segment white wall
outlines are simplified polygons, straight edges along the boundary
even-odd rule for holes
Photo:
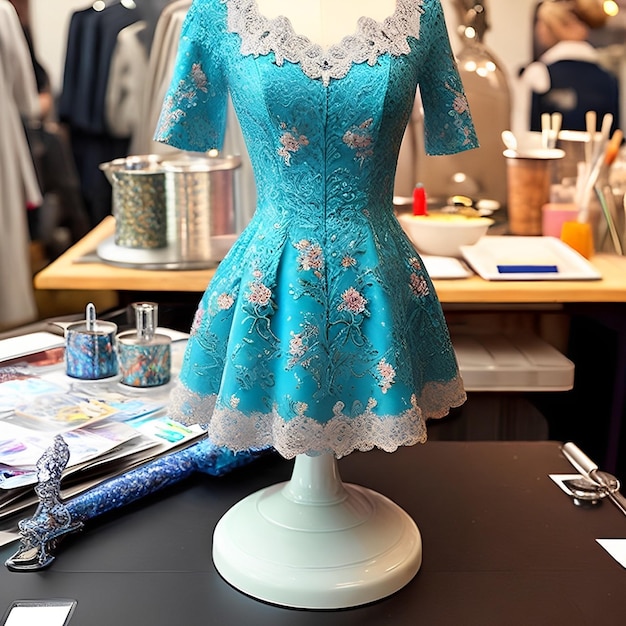
[[[484,40],[496,57],[500,59],[507,71],[513,75],[517,74],[518,69],[529,61],[532,54],[532,25],[533,13],[537,0],[487,0],[486,4],[488,19],[490,26]],[[443,5],[453,47],[457,46],[458,40],[455,30],[458,24],[457,13],[454,7],[454,0],[441,0]]]
[[[531,40],[530,36],[532,13],[536,0],[489,0],[487,7],[490,17],[491,29],[487,34],[485,41],[509,71],[515,73],[520,66],[529,60],[531,52]],[[50,74],[53,87],[57,92],[62,87],[63,67],[69,22],[72,12],[91,6],[89,0],[31,0],[31,16],[35,45],[40,59]],[[453,47],[458,42],[454,29],[457,23],[452,0],[442,0],[451,33]]]
[[[492,16],[492,30],[486,35],[486,42],[502,60],[505,66],[516,75],[519,68],[531,61],[532,51],[532,32],[533,16],[536,0],[490,0],[489,9]]]

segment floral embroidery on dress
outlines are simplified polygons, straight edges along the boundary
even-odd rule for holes
[[[452,110],[448,112],[450,116],[454,118],[454,124],[465,138],[462,145],[469,145],[472,141],[472,132],[470,128],[467,124],[467,120],[470,113],[468,100],[465,94],[458,90],[453,88],[447,81],[445,84],[445,88],[455,94],[452,104]]]
[[[195,85],[197,89],[205,93],[209,92],[208,91],[208,84],[209,84],[207,76],[203,70],[200,63],[193,63],[192,65],[191,74],[192,80]]]
[[[291,332],[292,338],[289,343],[289,352],[292,357],[288,365],[293,366],[294,363],[305,354],[307,348],[306,347],[303,340],[303,333],[296,333]]]
[[[205,312],[201,305],[199,306],[196,311],[191,325],[190,332],[191,336],[197,332],[201,325]]]
[[[310,358],[305,358],[311,347],[311,343],[315,341],[319,333],[319,329],[311,324],[307,324],[302,332],[298,333],[291,332],[291,338],[289,344],[289,350],[290,358],[287,367],[292,368],[298,364],[306,369],[310,364]]]
[[[280,126],[284,131],[279,140],[282,147],[277,150],[277,152],[283,159],[286,165],[291,165],[291,156],[300,150],[300,148],[309,144],[309,140],[305,135],[299,134],[297,129],[295,127],[288,130],[285,123],[281,123]]]
[[[343,142],[348,146],[355,151],[355,160],[359,161],[362,166],[366,158],[373,156],[374,152],[372,145],[373,141],[372,134],[370,128],[374,118],[369,118],[361,124],[353,126],[343,134]]]
[[[309,407],[308,403],[300,401],[294,403],[294,411],[298,417],[304,417]]]
[[[257,280],[249,284],[249,290],[247,297],[248,302],[262,306],[266,306],[270,302],[272,293],[270,289],[259,280]]]
[[[390,364],[383,358],[380,361],[377,366],[378,373],[380,377],[379,385],[383,393],[386,393],[391,387],[394,382],[396,375],[396,371],[394,367]]]
[[[196,62],[192,64],[189,76],[180,80],[175,90],[169,94],[165,98],[156,133],[160,141],[165,141],[170,135],[171,131],[186,115],[184,108],[190,108],[194,106],[198,96],[198,92],[208,93],[208,88],[209,82],[206,74],[202,68],[201,64]]]
[[[452,91],[455,95],[452,105],[455,112],[459,114],[463,114],[469,112],[469,105],[465,94],[455,89],[446,82],[445,85],[446,89]]]
[[[227,293],[221,293],[217,298],[217,305],[220,310],[227,310],[232,307],[234,303],[234,299],[232,295]]]
[[[312,243],[307,240],[302,240],[294,244],[294,247],[301,252],[298,258],[298,266],[300,270],[312,270],[317,277],[321,277],[321,271],[324,266],[324,260],[322,248],[318,243]]]
[[[424,277],[416,274],[411,274],[409,280],[409,285],[414,295],[420,297],[427,296],[430,292],[428,284]]]
[[[368,314],[367,307],[366,309],[367,302],[366,298],[357,290],[352,286],[342,293],[341,297],[342,301],[337,308],[340,311],[348,311],[354,314]]]
[[[411,257],[408,261],[409,265],[414,271],[409,278],[409,285],[414,295],[420,297],[428,295],[430,291],[428,284],[424,277],[414,272],[422,272],[422,265],[420,261],[417,257]]]
[[[416,257],[411,257],[408,261],[409,264],[412,269],[416,271],[420,271],[422,270],[422,266],[420,260]]]
[[[351,256],[346,254],[342,259],[341,262],[341,266],[346,269],[351,267],[355,267],[357,263],[356,259],[355,258]]]
[[[165,98],[162,110],[160,116],[156,132],[159,138],[163,138],[163,140],[167,140],[171,134],[171,129],[175,128],[180,121],[185,115],[184,111],[177,106],[179,96],[178,89],[173,95],[169,95]]]
[[[268,349],[273,350],[272,346],[277,345],[278,341],[271,324],[271,318],[277,307],[273,297],[273,291],[264,281],[264,273],[260,270],[256,269],[252,271],[253,280],[248,281],[242,299],[242,309],[247,315],[246,325],[250,336],[257,335],[263,342],[267,342]],[[258,382],[264,378],[271,378],[272,374],[263,371],[267,364],[261,361],[254,371],[246,371],[239,375],[245,377],[246,381],[254,380]]]

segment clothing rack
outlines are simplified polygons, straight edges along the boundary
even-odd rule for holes
[[[87,8],[73,13],[69,25],[63,83],[58,106],[59,120],[68,127],[72,150],[78,171],[84,203],[93,227],[111,212],[111,187],[98,165],[127,155],[130,137],[116,137],[107,124],[105,109],[111,62],[120,31],[139,19],[139,13],[129,9],[126,2],[108,2],[94,3]]]

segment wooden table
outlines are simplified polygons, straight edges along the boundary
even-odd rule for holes
[[[114,218],[109,216],[85,237],[47,267],[35,276],[36,289],[76,289],[177,292],[203,292],[214,273],[214,269],[196,270],[148,270],[119,267],[99,261],[95,256],[98,244],[113,234],[115,227]],[[477,276],[461,279],[435,281],[436,291],[442,303],[475,304],[506,303],[514,304],[539,303],[626,302],[626,258],[613,255],[601,254],[593,258],[592,263],[602,275],[602,279],[597,281],[487,281]]]

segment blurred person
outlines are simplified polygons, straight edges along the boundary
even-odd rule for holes
[[[617,77],[601,66],[598,51],[588,41],[590,30],[604,26],[608,18],[603,9],[602,0],[545,0],[536,5],[534,31],[536,60],[521,72],[521,83],[530,93],[529,128],[533,131],[541,131],[541,114],[559,112],[563,115],[562,129],[586,131],[585,115],[587,111],[596,111],[599,124],[606,113],[614,115],[613,130],[619,126],[619,86]]]
[[[29,205],[27,214],[30,238],[43,244],[47,257],[52,260],[89,231],[89,223],[80,192],[80,184],[67,138],[54,120],[54,98],[48,73],[37,57],[31,32],[29,0],[8,0],[14,7],[19,19],[29,51],[39,96],[40,114],[37,120],[25,120],[25,130],[42,194],[42,204],[37,206]]]

